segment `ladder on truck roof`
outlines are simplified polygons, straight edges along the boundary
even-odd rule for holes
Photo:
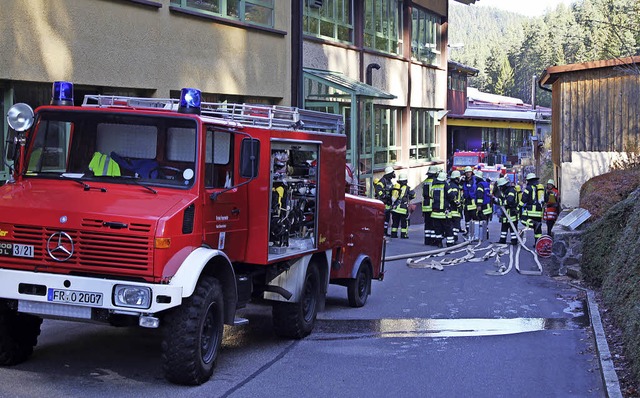
[[[201,102],[201,115],[222,119],[226,121],[231,121],[246,125],[258,126],[269,129],[300,130],[304,131],[325,132],[344,134],[344,123],[341,115],[277,105],[224,103]],[[82,107],[118,107],[142,109],[164,110],[177,112],[179,99],[150,98],[110,95],[85,95]]]

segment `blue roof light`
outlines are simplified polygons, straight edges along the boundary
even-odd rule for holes
[[[183,113],[200,114],[201,102],[201,91],[197,89],[191,88],[182,88],[181,93],[180,102],[178,112]]]
[[[61,81],[54,81],[52,89],[52,94],[51,105],[67,105],[71,106],[74,104],[73,91],[73,85],[71,82]]]

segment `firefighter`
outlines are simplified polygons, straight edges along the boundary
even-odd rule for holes
[[[558,217],[560,208],[560,197],[558,189],[555,187],[555,183],[553,179],[548,179],[545,192],[545,207],[542,219],[546,221],[547,229],[547,234],[551,236],[552,234],[552,229]]]
[[[439,171],[437,166],[429,166],[426,177],[422,184],[423,201],[422,202],[422,210],[424,222],[424,245],[430,245],[435,243],[435,233],[431,219],[432,203],[431,205],[430,191],[431,185],[434,181]]]
[[[510,240],[512,245],[516,245],[518,242],[517,238],[518,204],[517,194],[515,188],[511,186],[508,179],[504,177],[497,179],[495,194],[496,203],[501,206],[498,211],[498,220],[501,224],[501,234],[498,243],[506,244],[507,235],[510,230]]]
[[[431,186],[430,195],[432,202],[432,208],[431,217],[435,233],[435,240],[434,245],[440,247],[445,247],[454,243],[453,232],[448,218],[451,207],[451,202],[455,201],[455,193],[451,191],[449,185],[446,180],[446,173],[440,172]],[[447,242],[443,244],[443,239]]]
[[[534,247],[538,240],[542,235],[542,221],[545,191],[545,189],[543,185],[539,183],[539,180],[535,173],[528,173],[526,177],[527,184],[522,193],[522,198],[519,204],[521,211],[521,220],[522,224],[534,230]]]
[[[391,207],[392,219],[391,238],[398,238],[398,227],[401,228],[400,238],[404,239],[408,239],[408,215],[409,203],[415,196],[414,191],[410,189],[407,183],[407,172],[401,172],[398,177],[398,181],[394,186],[392,196],[392,205]]]
[[[396,177],[392,166],[387,166],[384,171],[385,173],[381,179],[374,181],[376,198],[383,202],[385,205],[384,232],[384,236],[390,236],[389,231],[389,227],[391,216],[391,209],[392,191],[394,184],[392,180]]]
[[[476,195],[477,187],[477,181],[472,168],[468,166],[464,168],[465,179],[462,186],[463,190],[463,207],[465,223],[465,235],[470,229],[470,222],[478,220],[477,215]]]
[[[451,204],[450,217],[450,221],[451,229],[453,233],[454,237],[454,242],[458,242],[458,235],[461,231],[462,205],[462,196],[461,175],[460,171],[456,170],[451,173],[449,184],[450,186],[450,191],[452,191],[454,195],[454,199]]]
[[[477,219],[483,223],[483,227],[486,231],[487,239],[489,238],[488,222],[491,218],[493,213],[491,195],[490,185],[487,181],[483,179],[483,175],[482,171],[478,170],[474,172],[477,179],[476,197]]]

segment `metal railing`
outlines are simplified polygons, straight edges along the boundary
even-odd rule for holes
[[[344,124],[342,115],[321,112],[285,106],[273,105],[224,103],[201,102],[201,115],[235,122],[245,125],[250,125],[270,129],[296,130],[344,134]],[[82,107],[115,107],[162,110],[178,112],[179,100],[175,99],[130,97],[124,96],[85,95]]]

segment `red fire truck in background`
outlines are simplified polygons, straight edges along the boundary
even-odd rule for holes
[[[483,151],[456,151],[453,155],[452,167],[452,171],[457,170],[462,171],[465,167],[469,166],[475,168],[479,163],[486,163],[487,153]]]
[[[14,365],[29,358],[39,336],[42,317],[158,328],[162,334],[163,371],[168,380],[182,384],[201,384],[211,377],[223,336],[223,326],[247,323],[235,313],[253,299],[271,304],[275,333],[288,338],[302,338],[311,332],[330,283],[346,286],[350,306],[364,306],[371,291],[371,279],[384,279],[383,203],[345,193],[346,140],[341,116],[287,107],[201,103],[199,90],[183,89],[180,100],[87,95],[81,107],[73,104],[73,85],[67,82],[55,82],[51,105],[39,107],[35,112],[26,104],[15,104],[8,112],[9,125],[18,133],[13,179],[0,188],[0,365]]]

